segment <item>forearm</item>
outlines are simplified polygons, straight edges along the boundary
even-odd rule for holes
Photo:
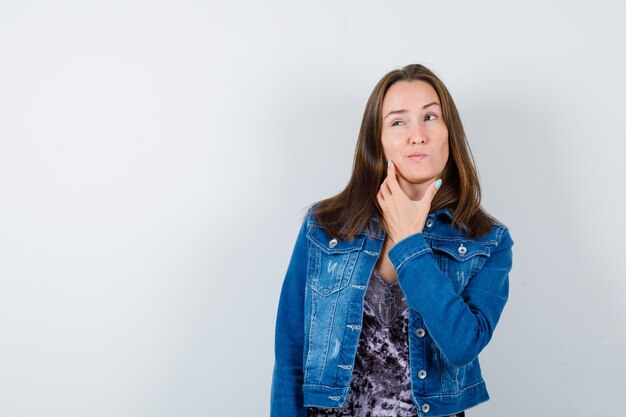
[[[289,337],[277,328],[276,344],[275,351],[275,361],[272,380],[271,395],[271,417],[294,416],[306,416],[306,410],[303,406],[303,391],[302,342],[298,343],[297,338],[300,332],[296,332]]]
[[[303,360],[304,338],[304,291],[307,253],[306,234],[306,219],[300,230],[282,287],[277,315],[275,334],[275,361],[272,382],[270,415],[274,417],[293,416],[306,416],[306,410],[303,406]]]
[[[474,360],[490,340],[508,296],[508,273],[510,269],[510,246],[501,248],[493,253],[484,266],[468,284],[461,294],[457,294],[448,276],[439,269],[432,250],[422,234],[415,234],[397,243],[389,252],[389,257],[397,270],[399,283],[404,292],[408,306],[420,313],[433,340],[449,362],[457,366],[462,366]]]

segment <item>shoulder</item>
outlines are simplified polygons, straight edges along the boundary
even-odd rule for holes
[[[509,229],[506,225],[493,218],[490,230],[483,236],[479,236],[470,239],[472,240],[491,245],[495,247],[507,246],[511,246],[513,243]]]
[[[314,225],[320,225],[320,223],[316,216],[316,212],[319,205],[319,203],[313,203],[305,208],[305,211],[303,221],[303,226],[306,226],[308,228],[312,227]]]
[[[370,218],[368,226],[361,228],[352,236],[336,235],[328,231],[324,224],[316,215],[317,204],[313,204],[306,209],[302,225],[302,237],[307,239],[310,242],[321,246],[326,250],[332,249],[339,252],[343,250],[352,250],[363,246],[363,242],[367,239],[377,239],[382,240],[384,236],[381,231],[376,231],[379,222],[379,218],[376,214]]]
[[[505,224],[495,219],[493,221],[493,227],[489,233],[494,241],[496,246],[513,246],[513,240],[511,236],[509,228]]]
[[[349,209],[338,211],[331,215],[326,211],[322,201],[310,205],[306,210],[304,221],[310,227],[316,227],[324,229],[328,234],[337,239],[345,239],[350,240],[356,236],[363,235],[375,238],[382,238],[380,227],[380,215],[374,211],[368,215],[366,210],[359,210],[358,214]]]
[[[305,211],[302,220],[301,229],[300,233],[301,237],[310,237],[311,233],[319,234],[323,229],[322,223],[319,220],[316,215],[316,210],[318,206],[318,202],[308,206],[303,210]],[[317,232],[314,231],[317,230]]]
[[[301,222],[303,227],[308,228],[313,224],[318,223],[318,221],[315,215],[317,209],[320,203],[314,203],[306,206],[300,210],[300,215],[303,217]]]
[[[471,241],[478,244],[487,245],[495,247],[503,245],[512,245],[513,242],[510,233],[509,228],[504,224],[495,218],[487,215],[483,217],[482,222],[483,226],[481,227],[484,232],[479,235],[471,235],[467,230],[452,226],[454,219],[453,213],[447,209],[440,209],[429,215],[430,221],[428,219],[426,225],[428,230],[425,234],[430,235],[434,238],[439,238],[456,240],[461,241]]]

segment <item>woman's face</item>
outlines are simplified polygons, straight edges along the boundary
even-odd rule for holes
[[[383,100],[382,108],[383,124],[381,141],[386,159],[393,161],[396,167],[400,184],[409,197],[421,196],[428,185],[439,177],[445,166],[449,156],[448,139],[448,130],[443,118],[440,100],[434,88],[425,81],[398,81],[390,87]]]

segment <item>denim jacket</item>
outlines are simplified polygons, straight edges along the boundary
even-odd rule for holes
[[[428,215],[423,231],[397,242],[388,255],[396,270],[399,284],[404,293],[409,310],[409,360],[413,401],[420,417],[452,415],[489,399],[477,356],[490,340],[508,297],[508,276],[512,266],[512,241],[507,227],[497,222],[485,237],[470,239],[457,229],[450,227],[451,211],[442,209]],[[342,407],[348,394],[361,327],[365,291],[380,254],[385,236],[384,227],[379,235],[364,231],[350,241],[337,239],[325,233],[309,210],[300,230],[282,287],[278,309],[275,338],[275,359],[271,397],[271,417],[306,416],[306,407]],[[377,215],[371,219],[374,231],[380,220]]]

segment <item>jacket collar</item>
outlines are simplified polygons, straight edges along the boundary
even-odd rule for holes
[[[441,215],[448,217],[451,221],[454,217],[450,209],[446,208],[442,208],[442,209],[437,210],[433,213],[431,215],[435,217],[437,217]]]

